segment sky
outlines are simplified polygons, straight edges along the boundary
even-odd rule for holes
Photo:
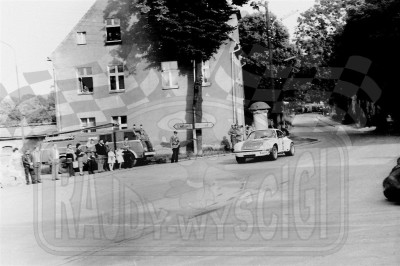
[[[52,76],[52,69],[51,62],[46,61],[47,57],[51,54],[96,0],[0,0],[0,60],[1,64],[0,73],[0,83],[4,89],[0,89],[0,100],[5,97],[5,90],[9,93],[13,91],[17,88],[17,78],[15,66],[17,65],[19,76],[18,80],[20,87],[28,85],[24,77],[24,73],[41,71],[48,71]],[[298,15],[309,8],[314,4],[315,0],[269,0],[270,11],[277,15],[278,18],[283,18],[282,23],[287,26],[291,35],[293,34]],[[45,81],[33,84],[29,84],[37,94],[48,94],[54,81],[50,78]],[[252,8],[248,6],[242,9],[242,12],[253,12]]]

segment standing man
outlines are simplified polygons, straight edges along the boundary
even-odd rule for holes
[[[55,144],[54,142],[52,149],[50,150],[50,154],[49,158],[52,169],[52,180],[59,180],[58,176],[59,168],[59,153],[56,142]]]
[[[232,124],[231,128],[228,132],[228,135],[230,135],[232,145],[231,146],[233,152],[233,150],[235,145],[238,141],[239,138],[241,138],[241,134],[239,130],[237,125],[236,124]],[[237,135],[240,134],[239,136]]]
[[[143,147],[147,147],[147,150],[151,152],[154,151],[152,144],[150,141],[148,134],[146,133],[141,124],[140,127],[140,131],[139,129],[140,135],[140,139],[142,143]]]
[[[87,143],[86,145],[87,149],[87,152],[89,152],[89,151],[93,153],[97,150],[95,150],[95,146],[94,139],[92,138],[90,138]]]
[[[107,157],[107,151],[102,139],[97,142],[99,143],[95,145],[97,156],[98,163],[97,161],[98,167],[98,172],[102,172],[104,171],[103,167],[105,162],[105,158]]]
[[[132,166],[132,152],[130,151],[130,147],[128,138],[126,137],[124,140],[122,147],[123,151],[124,168],[131,168]]]
[[[243,136],[245,133],[244,134],[244,129],[243,125],[240,126],[236,125],[236,143],[243,141]]]
[[[173,154],[172,155],[171,159],[171,163],[178,162],[178,158],[179,152],[180,143],[179,139],[177,135],[178,132],[176,131],[174,131],[174,135],[170,137],[170,142]]]
[[[105,161],[103,167],[104,170],[106,171],[110,171],[108,159],[108,154],[110,150],[110,149],[107,139],[104,144],[104,145],[106,149],[106,154]]]
[[[41,154],[40,147],[41,146],[37,145],[34,150],[32,154],[32,161],[33,163],[36,180],[37,183],[41,183]]]
[[[26,180],[26,184],[29,185],[30,183],[29,174],[31,177],[32,184],[36,184],[36,180],[35,175],[34,168],[31,155],[30,152],[29,148],[22,157],[22,160],[24,168]]]

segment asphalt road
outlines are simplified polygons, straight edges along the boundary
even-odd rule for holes
[[[9,188],[1,190],[1,265],[281,265],[400,265],[399,235],[400,217],[399,206],[386,201],[383,196],[381,184],[400,154],[400,138],[393,136],[373,136],[367,132],[340,126],[326,118],[313,114],[296,116],[292,134],[318,139],[315,143],[298,145],[294,157],[280,156],[277,161],[254,160],[239,166],[232,155],[185,161],[174,164],[153,165],[91,176],[79,177],[53,182],[49,180],[40,185]]]

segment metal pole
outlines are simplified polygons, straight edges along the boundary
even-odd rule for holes
[[[192,108],[193,114],[193,129],[192,133],[193,137],[193,145],[194,149],[193,151],[195,156],[197,156],[197,138],[195,125],[196,121],[196,109],[195,102],[196,104],[196,99],[193,99],[193,104]],[[194,80],[194,84],[193,88],[194,88],[196,81],[196,62],[197,61],[193,60],[193,70]],[[193,97],[196,97],[195,93],[195,89],[193,89]]]
[[[56,123],[57,131],[60,132],[61,130],[61,117],[59,111],[59,104],[58,95],[58,91],[56,83],[56,77],[55,73],[54,62],[48,56],[47,60],[48,62],[52,62],[53,81],[53,85],[55,94],[55,103],[56,119]]]
[[[18,106],[18,108],[21,103],[21,97],[19,81],[19,73],[18,69],[16,53],[14,48],[9,44],[1,40],[0,40],[1,42],[10,48],[13,52],[15,66],[16,76],[17,88],[18,92],[19,102],[17,106]],[[21,113],[22,117],[21,122],[20,120],[21,134],[22,139],[23,145],[25,140],[24,127],[25,116]]]

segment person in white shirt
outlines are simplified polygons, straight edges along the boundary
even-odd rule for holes
[[[122,165],[124,162],[123,154],[123,150],[120,148],[118,148],[115,153],[116,153],[116,160],[118,161],[119,167],[119,171],[120,169],[121,171]]]
[[[24,178],[23,180],[24,174],[24,169],[21,158],[22,158],[22,154],[20,153],[18,148],[14,148],[11,156],[7,166],[9,170],[10,177],[13,178],[16,184],[23,184]]]
[[[113,171],[113,169],[115,161],[115,154],[113,150],[111,148],[108,153],[108,163],[110,171]]]

